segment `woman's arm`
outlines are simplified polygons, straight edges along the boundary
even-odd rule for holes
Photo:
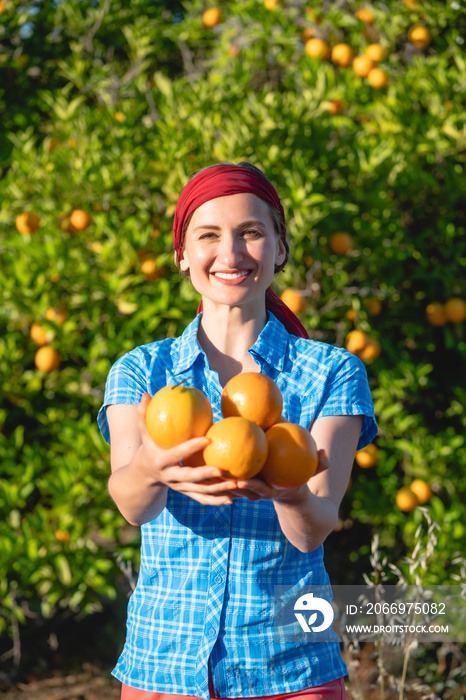
[[[228,487],[224,480],[212,478],[221,476],[221,471],[208,466],[194,467],[182,467],[179,462],[208,445],[209,440],[202,438],[195,438],[173,448],[166,450],[156,445],[148,433],[145,423],[145,415],[150,397],[145,393],[139,406],[118,404],[106,407],[110,433],[112,473],[108,483],[109,492],[121,513],[130,524],[137,526],[156,518],[165,507],[168,487],[182,492],[201,503],[209,505],[218,505],[230,501],[225,491]],[[210,484],[203,483],[207,478],[212,480]]]
[[[302,487],[286,489],[275,489],[257,479],[238,482],[238,487],[252,491],[261,498],[272,498],[282,531],[290,542],[302,552],[312,552],[322,544],[338,523],[338,510],[347,487],[363,422],[363,416],[329,416],[316,419],[311,429],[311,433],[319,450],[319,467],[315,474]]]

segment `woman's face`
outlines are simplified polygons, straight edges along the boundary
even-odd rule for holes
[[[253,194],[241,193],[212,199],[200,206],[192,215],[186,234],[184,251],[180,266],[181,270],[188,271],[193,285],[203,298],[217,303],[231,305],[247,303],[255,300],[263,304],[266,291],[273,279],[275,267],[284,261],[286,254],[284,245],[276,231],[269,208],[265,202]]]

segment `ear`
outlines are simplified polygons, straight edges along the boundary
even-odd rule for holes
[[[187,258],[185,256],[179,261],[179,265],[180,269],[184,272],[187,272],[189,269],[189,264]]]
[[[276,265],[281,265],[284,261],[286,257],[286,250],[281,237],[280,237],[277,243],[276,260]]]

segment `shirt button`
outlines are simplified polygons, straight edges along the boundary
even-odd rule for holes
[[[224,580],[223,576],[219,575],[217,575],[214,580],[215,580],[216,583],[220,583]]]
[[[208,632],[209,635],[211,636],[215,635],[215,630],[212,628],[210,628]]]
[[[228,528],[225,526],[220,527],[220,530],[219,530],[221,534],[224,534],[228,532]]]

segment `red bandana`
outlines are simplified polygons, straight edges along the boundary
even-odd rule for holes
[[[226,164],[209,167],[196,174],[185,186],[178,200],[175,212],[173,228],[173,241],[178,260],[182,260],[183,252],[186,224],[192,213],[204,203],[216,198],[241,193],[251,193],[264,200],[279,212],[283,228],[282,238],[286,239],[286,229],[284,211],[277,193],[275,189],[265,176],[243,167]],[[269,287],[266,296],[266,308],[272,312],[283,324],[289,332],[299,337],[309,338],[309,336],[299,320]],[[198,313],[203,309],[201,303]]]

